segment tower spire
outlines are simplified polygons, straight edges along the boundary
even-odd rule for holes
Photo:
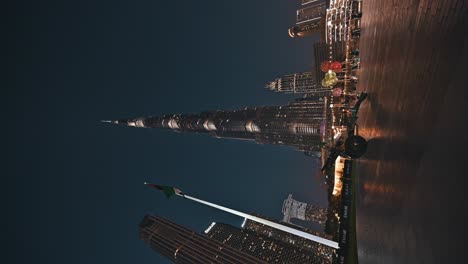
[[[118,121],[112,120],[101,120],[102,123],[109,123],[118,124]]]

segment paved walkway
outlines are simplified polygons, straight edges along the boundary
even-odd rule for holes
[[[466,129],[467,118],[466,85],[468,58],[468,39],[468,1],[392,0],[363,0],[362,32],[360,45],[361,55],[361,73],[358,89],[370,92],[369,99],[364,102],[360,111],[360,134],[370,140],[368,153],[359,162],[359,174],[357,213],[358,252],[360,263],[455,263],[465,258],[462,245],[465,232],[464,199],[468,190],[462,181],[466,182],[468,163],[464,159],[467,144]]]

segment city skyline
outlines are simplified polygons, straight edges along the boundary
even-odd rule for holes
[[[18,252],[10,251],[19,262],[52,263],[129,263],[138,258],[141,263],[169,263],[138,239],[137,224],[146,213],[158,213],[200,232],[213,220],[239,226],[243,219],[194,205],[185,205],[177,201],[169,201],[144,188],[141,182],[150,181],[190,188],[207,199],[277,219],[282,218],[281,203],[290,191],[305,201],[319,201],[325,206],[327,194],[313,176],[320,166],[301,153],[291,148],[215,139],[191,134],[180,135],[164,131],[129,129],[103,125],[99,120],[112,117],[132,117],[174,112],[187,113],[213,109],[237,109],[251,105],[284,105],[294,97],[264,91],[265,82],[283,74],[309,69],[311,52],[309,46],[314,37],[298,41],[289,37],[286,31],[295,18],[296,2],[238,2],[222,3],[218,1],[196,2],[191,1],[120,3],[103,2],[70,4],[47,1],[16,6],[18,35],[10,36],[16,46],[12,49],[16,68],[15,87],[8,95],[16,130],[13,142],[7,143],[13,154],[12,168],[8,168],[11,188],[8,192],[17,205],[11,208],[15,221],[10,225],[18,232],[15,237],[31,237],[31,240],[13,240]],[[243,197],[241,189],[245,182],[260,187],[257,192]],[[32,213],[39,228],[33,228],[26,220]],[[291,50],[288,56],[275,56],[282,49]],[[210,186],[226,187],[222,195]],[[35,115],[42,118],[25,122],[26,117]],[[186,29],[185,33],[174,31],[176,27]],[[257,14],[266,14],[263,19],[259,22]],[[172,15],[174,10],[178,10],[177,20]],[[281,181],[288,174],[288,183]],[[212,24],[222,18],[224,23]]]
[[[337,241],[330,240],[328,236],[322,233],[316,233],[287,223],[266,219],[262,216],[248,214],[190,196],[177,188],[149,183],[145,184],[164,193],[167,198],[177,196],[245,218],[240,228],[235,227],[228,224],[213,222],[201,235],[168,220],[155,216],[145,216],[140,225],[140,238],[156,251],[177,263],[203,263],[207,261],[218,263],[231,262],[230,258],[241,262],[243,257],[249,262],[248,258],[240,256],[236,259],[236,249],[260,260],[272,262],[329,263],[335,255],[335,249],[339,249]]]
[[[345,95],[331,95],[331,85],[324,83],[333,70],[323,70],[323,63],[319,65],[316,59],[315,69],[320,69],[327,73],[321,85],[328,89],[319,89],[317,81],[321,76],[311,73],[294,74],[292,78],[288,76],[276,80],[276,84],[270,83],[267,87],[280,93],[283,89],[282,83],[284,78],[285,91],[295,93],[302,90],[307,94],[285,106],[269,107],[249,107],[232,111],[211,111],[198,114],[166,114],[161,117],[143,117],[117,120],[104,122],[132,127],[169,129],[178,132],[191,132],[211,134],[215,137],[248,140],[253,140],[259,143],[294,146],[309,156],[320,157],[326,144],[329,148],[334,129],[342,129],[342,121],[334,121],[338,117],[329,115],[329,103],[333,114],[333,105],[344,106],[348,104],[353,89],[348,82],[350,68],[344,70],[344,74],[341,80]],[[290,233],[299,235],[337,249],[337,254],[328,254],[326,259],[317,252],[301,253],[302,249],[293,244],[294,239],[280,241],[264,235],[253,230],[242,230],[226,224],[217,224],[213,222],[205,232],[210,238],[268,262],[278,262],[325,263],[338,260],[342,262],[349,258],[347,252],[356,251],[347,244],[355,243],[350,234],[355,227],[348,226],[348,210],[344,216],[345,223],[338,222],[339,240],[330,240],[280,224],[185,195],[177,189],[177,195],[241,216]],[[289,225],[291,218],[313,221],[320,224],[340,218],[337,213],[332,219],[327,219],[327,210],[321,211],[320,206],[303,203],[293,200],[290,194],[283,206],[284,222]],[[203,263],[203,260],[195,260],[198,253],[183,253],[187,250],[191,252],[201,252],[205,250],[197,247],[210,244],[210,242],[197,243],[187,248],[187,242],[174,240],[174,244],[169,250],[159,246],[166,244],[165,240],[171,243],[174,234],[166,233],[157,240],[143,239],[156,250],[178,263],[177,256],[180,250],[184,258],[191,259],[197,263]],[[333,22],[325,22],[325,13],[329,13],[324,1],[313,6],[303,8],[297,11],[297,25],[313,23],[319,28],[321,42],[330,35],[330,30],[326,33],[325,26]],[[354,50],[358,45],[346,42],[345,61],[341,61],[337,54],[333,54],[332,42],[321,46],[330,64],[335,60],[339,60],[338,64],[340,71],[343,63],[345,68],[351,67],[347,57],[351,55],[348,47],[352,45]],[[151,184],[156,189],[163,190],[167,197],[174,193],[174,187]],[[338,228],[334,232],[327,223],[330,234],[336,239],[338,235]],[[339,209],[341,203],[334,203],[331,213]],[[348,206],[352,197],[348,197],[342,201]],[[213,261],[217,261],[219,252],[209,258]],[[345,112],[345,108],[334,110]],[[361,12],[358,8],[351,12]],[[317,53],[316,44],[313,53]],[[341,18],[342,14],[334,15]],[[330,53],[326,54],[329,46]]]
[[[391,263],[463,263],[466,211],[464,173],[466,136],[458,136],[467,124],[462,110],[466,96],[464,75],[468,59],[468,5],[463,0],[401,1],[358,0],[152,1],[22,1],[9,2],[5,11],[6,118],[5,195],[6,248],[5,263],[72,264],[170,263],[173,255],[202,258],[177,246],[163,256],[147,246],[162,241],[159,230],[173,242],[173,229],[211,244],[209,258],[213,258],[227,242],[258,251],[261,238],[273,248],[277,242],[297,245],[296,252],[315,251],[327,258],[334,253],[312,241],[291,236],[254,221],[181,199],[167,199],[141,184],[146,181],[178,187],[211,203],[221,205],[337,243],[339,248],[333,257],[343,263],[347,259],[359,259],[360,264]],[[314,95],[328,110],[308,117],[332,121],[323,129],[322,123],[302,120],[298,112]],[[211,222],[223,242],[207,240],[206,231]],[[234,249],[223,257],[235,256],[256,261]],[[114,120],[123,125],[103,124],[100,120]],[[194,248],[204,250],[198,243]]]

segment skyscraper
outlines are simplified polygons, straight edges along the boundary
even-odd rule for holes
[[[320,151],[325,133],[325,120],[326,106],[322,97],[318,96],[300,98],[284,106],[252,107],[247,107],[243,109],[230,111],[216,111],[204,112],[197,114],[171,114],[160,117],[147,117],[117,120],[112,123],[135,127],[168,129],[176,131],[196,132],[201,133],[210,134],[216,137],[249,140],[255,141],[262,144],[272,144],[293,146],[299,150],[304,152],[308,155],[320,155]]]
[[[289,223],[291,218],[295,218],[306,221],[312,221],[320,224],[324,224],[326,220],[327,216],[327,210],[318,206],[297,201],[292,198],[292,194],[289,194],[288,198],[284,200],[282,211],[284,215],[283,221]]]
[[[239,250],[203,235],[165,219],[157,216],[146,215],[139,226],[140,238],[153,249],[176,263],[198,264],[213,263],[232,263],[243,264],[247,263],[251,264],[262,263],[267,263],[262,260],[254,257]]]
[[[332,248],[310,240],[276,229],[270,227],[257,222],[245,219],[242,225],[243,229],[252,231],[257,234],[263,235],[269,238],[284,242],[284,243],[292,245],[302,250],[310,252],[310,254],[317,256],[321,259],[325,259],[331,261],[336,251]],[[293,225],[288,223],[276,221],[269,219],[271,221],[277,222],[283,225],[286,225],[302,231],[316,235],[327,239],[331,239],[331,236],[323,233],[315,232],[311,230],[298,226]]]
[[[307,249],[298,247],[291,243],[287,243],[283,241],[260,234],[248,229],[242,229],[226,224],[213,222],[206,230],[205,232],[208,237],[220,242],[231,247],[261,259],[269,263],[330,263],[330,259],[326,258]]]
[[[326,18],[327,24],[325,29],[326,35],[325,41],[328,43],[339,42],[347,42],[350,38],[360,35],[360,27],[361,5],[362,1],[350,0],[330,0],[329,8],[326,11]]]
[[[302,8],[297,10],[296,19],[296,25],[288,30],[290,37],[302,37],[314,34],[319,32],[321,40],[325,40],[325,27],[326,5],[326,1],[302,1]]]
[[[305,93],[309,95],[320,96],[328,96],[332,89],[323,87],[317,80],[315,72],[304,72],[302,73],[297,73],[286,75],[273,81],[266,84],[265,87],[276,92],[289,93]]]

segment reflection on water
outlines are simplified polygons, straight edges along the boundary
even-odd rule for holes
[[[462,169],[467,162],[463,159],[467,140],[464,124],[466,118],[461,114],[466,96],[464,80],[457,77],[466,75],[464,62],[468,61],[466,49],[460,36],[467,36],[467,5],[455,0],[441,1],[389,1],[363,0],[361,47],[361,69],[359,89],[369,91],[369,100],[363,103],[359,117],[359,133],[369,140],[368,151],[358,164],[357,228],[359,263],[458,263],[463,255],[463,235],[466,218],[462,215],[465,208]]]

